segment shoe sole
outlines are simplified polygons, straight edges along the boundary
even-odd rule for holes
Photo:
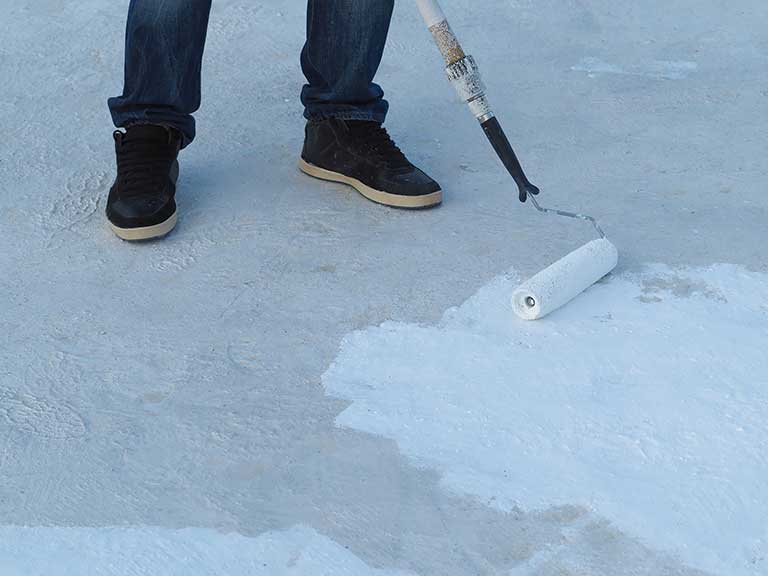
[[[177,213],[175,212],[167,220],[159,224],[151,226],[138,228],[121,228],[115,225],[110,222],[110,227],[115,234],[121,239],[127,241],[140,241],[163,237],[172,231],[175,227],[177,223]]]
[[[299,169],[307,175],[323,180],[346,184],[353,187],[364,197],[376,203],[392,207],[414,209],[432,207],[442,203],[443,197],[442,191],[419,196],[410,196],[393,194],[375,189],[354,178],[313,165],[300,158],[299,163]]]

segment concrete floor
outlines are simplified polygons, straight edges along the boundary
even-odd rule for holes
[[[182,157],[179,229],[161,243],[124,245],[107,230],[101,213],[114,168],[106,99],[120,89],[123,21],[127,2],[23,0],[6,10],[0,26],[0,129],[0,225],[5,233],[0,264],[0,525],[205,527],[250,536],[303,524],[339,543],[372,567],[409,570],[421,575],[505,574],[544,549],[560,545],[581,558],[589,574],[696,574],[672,556],[653,550],[576,507],[501,512],[487,503],[447,493],[439,485],[439,471],[418,468],[390,441],[333,425],[345,403],[327,397],[319,383],[345,333],[389,320],[431,323],[511,265],[526,275],[541,268],[589,237],[589,227],[545,219],[517,203],[512,185],[442,76],[438,57],[411,4],[399,4],[390,45],[380,75],[393,107],[389,127],[411,158],[443,183],[447,202],[438,210],[410,213],[372,205],[341,186],[312,182],[294,169],[303,131],[296,95],[302,82],[296,59],[302,42],[303,8],[300,2],[225,0],[215,3],[205,69],[205,104],[198,117],[199,139]],[[679,266],[726,262],[766,272],[766,91],[764,86],[767,4],[747,0],[707,9],[693,0],[659,3],[548,0],[484,3],[482,14],[469,15],[473,2],[448,6],[454,26],[485,69],[492,99],[545,203],[594,213],[622,252],[622,270],[653,262]],[[541,574],[560,574],[556,561]]]

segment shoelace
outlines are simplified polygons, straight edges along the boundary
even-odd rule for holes
[[[118,170],[121,180],[121,193],[127,196],[138,194],[144,194],[148,191],[163,190],[176,154],[173,144],[166,145],[154,139],[145,139],[135,138],[127,139],[121,134],[117,157]]]
[[[402,172],[407,172],[412,169],[412,165],[392,139],[385,128],[381,125],[374,122],[358,121],[348,121],[347,123],[354,138],[363,146],[374,156],[382,161],[392,170]]]

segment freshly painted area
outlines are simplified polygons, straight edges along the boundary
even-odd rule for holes
[[[563,309],[536,323],[525,323],[514,315],[508,299],[519,278],[513,273],[492,282],[461,307],[449,311],[436,327],[391,322],[351,334],[342,343],[340,355],[323,379],[327,392],[352,403],[337,419],[337,424],[393,439],[414,464],[439,470],[445,489],[471,495],[506,510],[576,503],[610,520],[652,547],[680,554],[691,565],[716,573],[750,576],[768,572],[768,354],[768,276],[729,265],[679,271],[653,265],[641,273],[613,278],[591,289]]]
[[[19,527],[0,527],[0,573],[7,575],[44,576],[68,576],[78,574],[97,574],[101,576],[230,576],[237,575],[260,576],[407,576],[405,572],[372,569],[356,558],[346,549],[307,527],[297,527],[281,532],[269,532],[252,539],[233,533],[228,534],[197,528],[177,530],[149,527],[68,528],[54,527],[23,528]]]

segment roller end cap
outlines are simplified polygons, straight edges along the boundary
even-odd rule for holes
[[[524,320],[532,321],[539,319],[542,315],[541,307],[538,301],[528,289],[518,289],[513,293],[512,298],[513,308],[517,316]]]

